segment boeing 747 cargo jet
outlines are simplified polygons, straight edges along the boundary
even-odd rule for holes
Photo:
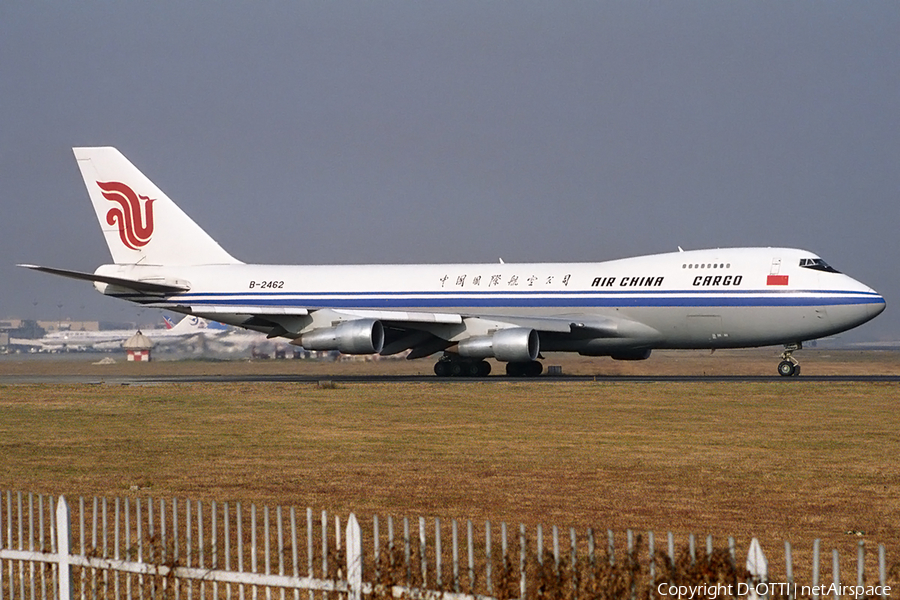
[[[246,264],[231,256],[114,147],[73,149],[113,260],[93,273],[23,264],[35,270],[93,282],[99,292],[143,305],[207,318],[284,338],[309,350],[335,350],[348,354],[396,354],[404,352],[412,359],[443,353],[433,368],[437,375],[486,376],[490,371],[489,357],[505,363],[510,376],[534,376],[542,373],[541,352],[563,352],[625,360],[646,360],[653,349],[711,349],[785,345],[778,371],[783,376],[798,375],[799,367],[792,354],[803,342],[840,333],[869,321],[885,309],[885,301],[875,290],[837,271],[812,252],[787,248],[727,248],[678,252],[594,263],[525,263],[304,266]]]

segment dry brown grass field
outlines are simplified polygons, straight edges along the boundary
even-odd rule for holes
[[[433,361],[429,359],[414,360],[386,359],[375,361],[365,358],[338,361],[282,360],[173,360],[165,354],[159,354],[153,363],[127,363],[121,356],[113,355],[82,355],[80,360],[31,360],[10,355],[0,360],[0,383],[9,378],[27,376],[88,376],[100,379],[107,377],[186,375],[252,375],[267,374],[319,376],[323,377],[353,375],[408,375],[433,376]],[[774,376],[779,359],[780,348],[707,351],[655,351],[649,360],[633,362],[550,353],[544,361],[545,365],[560,365],[566,375],[594,376],[641,375],[653,376],[696,375]],[[795,353],[795,357],[800,361],[803,375],[900,375],[900,351],[833,350],[809,348]],[[105,356],[116,357],[116,364],[100,365],[92,363]],[[503,364],[490,361],[495,375],[504,373]]]
[[[858,539],[885,544],[894,562],[900,555],[900,389],[893,383],[821,383],[774,379],[768,382],[688,383],[585,382],[545,384],[506,380],[470,381],[462,383],[340,383],[336,389],[321,389],[310,383],[117,385],[56,384],[0,386],[0,488],[53,494],[164,497],[290,505],[346,513],[434,517],[517,523],[635,530],[735,537],[744,549],[754,535],[777,561],[782,555],[784,539],[793,542],[797,561],[808,561],[813,538],[823,539],[823,553],[839,547],[850,571]],[[244,369],[323,375],[382,370],[394,362],[323,364],[269,361],[262,363],[164,363],[103,367],[82,363],[41,363],[40,371],[54,374],[234,373]],[[742,363],[740,353],[673,353],[655,365],[574,360],[563,365],[567,374],[592,367],[598,375],[615,368],[638,373],[774,373],[773,353],[758,351]],[[897,373],[896,353],[847,353],[835,358],[811,352],[802,354],[804,373]],[[0,362],[0,376],[21,375],[25,363]],[[430,363],[413,363],[416,369],[430,369]]]

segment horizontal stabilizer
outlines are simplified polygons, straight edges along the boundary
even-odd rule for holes
[[[190,290],[189,286],[128,279],[70,270],[26,264],[19,264],[18,266],[38,271],[74,279],[105,283],[145,293],[158,294],[171,294]]]

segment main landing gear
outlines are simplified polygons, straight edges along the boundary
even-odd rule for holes
[[[797,360],[793,358],[792,353],[797,350],[802,349],[802,343],[797,343],[795,344],[786,344],[785,349],[781,356],[782,360],[778,366],[778,374],[785,377],[799,376],[800,372],[800,366]]]
[[[434,365],[434,373],[439,377],[485,377],[489,375],[491,371],[491,366],[486,360],[468,359],[448,354],[444,354]]]
[[[434,372],[439,377],[487,377],[491,371],[491,365],[485,360],[461,357],[451,353],[446,353],[434,364]],[[506,374],[511,377],[535,377],[541,375],[543,369],[542,362],[536,361],[512,362],[506,363]]]

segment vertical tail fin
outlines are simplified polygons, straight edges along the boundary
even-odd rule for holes
[[[207,329],[207,323],[204,319],[194,316],[188,315],[182,319],[169,330],[172,333],[178,333],[199,332]]]
[[[111,147],[72,148],[114,262],[119,264],[174,265],[224,264],[241,263],[226,251],[116,149]]]

